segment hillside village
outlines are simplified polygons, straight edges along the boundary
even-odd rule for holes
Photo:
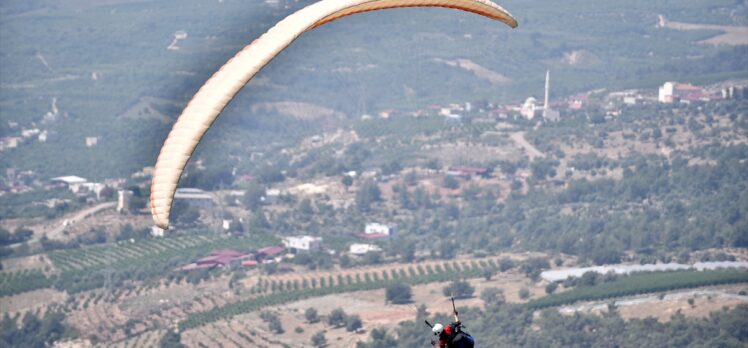
[[[477,156],[473,163],[444,163],[435,158],[421,166],[404,167],[399,163],[331,174],[290,178],[264,186],[262,192],[256,192],[258,177],[233,170],[224,190],[217,190],[183,187],[177,190],[174,201],[193,210],[183,227],[214,226],[219,230],[229,231],[244,228],[248,231],[249,215],[235,208],[250,200],[256,200],[274,214],[282,211],[289,201],[323,199],[337,209],[353,207],[363,184],[374,182],[386,200],[394,199],[400,182],[425,189],[430,194],[438,194],[447,197],[460,197],[468,187],[496,187],[501,193],[500,200],[516,189],[527,190],[535,168],[507,170],[501,161],[481,161]],[[550,100],[547,106],[537,104],[535,98],[530,97],[523,103],[501,105],[469,102],[444,106],[430,105],[424,109],[412,111],[384,110],[374,116],[364,115],[352,123],[351,130],[338,129],[309,137],[300,143],[299,150],[283,149],[284,153],[303,162],[303,153],[337,144],[349,147],[364,136],[356,132],[376,123],[390,123],[394,120],[412,118],[443,119],[439,127],[448,132],[477,132],[486,147],[485,137],[507,134],[510,142],[500,141],[497,145],[514,147],[534,162],[546,159],[537,140],[526,141],[525,133],[541,130],[567,118],[583,114],[593,125],[613,119],[633,108],[645,108],[649,105],[683,105],[675,109],[696,105],[700,110],[731,100],[739,101],[748,99],[748,81],[730,81],[699,87],[685,83],[667,82],[657,90],[594,91],[554,100],[549,98],[548,74],[546,80],[546,100]],[[80,209],[105,202],[117,202],[111,208],[119,214],[146,215],[146,188],[152,168],[147,167],[128,178],[112,178],[97,183],[76,175],[47,178],[37,177],[33,171],[12,168],[0,180],[0,197],[15,199],[35,216],[43,216],[59,223],[64,231],[75,221],[58,218]],[[531,185],[564,187],[581,176],[574,174],[577,169],[566,157],[557,162],[558,173],[548,177],[548,181],[532,180]],[[20,137],[4,137],[5,151],[26,141],[40,141],[31,138],[45,132],[36,128],[22,130]],[[207,170],[199,158],[188,165],[187,175]],[[153,227],[150,233],[154,236],[164,236],[165,231]],[[376,239],[377,234],[368,232],[362,235],[364,239]],[[424,148],[441,147],[425,139]],[[44,237],[44,229],[35,232],[35,240]],[[364,244],[355,248],[371,248],[375,246]],[[171,233],[181,230],[179,222]],[[238,217],[226,218],[236,211]],[[251,185],[253,192],[243,191]],[[16,218],[6,212],[5,218]],[[23,220],[18,220],[18,226],[24,226]],[[397,166],[395,171],[387,166]],[[745,138],[736,138],[741,143]],[[246,197],[247,193],[257,197]],[[45,197],[36,200],[31,197]]]

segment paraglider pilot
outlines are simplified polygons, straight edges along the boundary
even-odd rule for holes
[[[454,299],[452,299],[454,318],[454,322],[450,323],[445,326],[439,323],[434,324],[431,328],[433,333],[438,337],[438,341],[432,341],[433,347],[444,348],[473,348],[475,344],[474,339],[468,334],[462,330],[462,324],[459,318],[458,313],[454,305]]]
[[[435,344],[435,347],[442,348],[451,348],[452,346],[450,343],[452,342],[458,332],[461,325],[457,312],[454,312],[454,322],[445,326],[439,323],[437,323],[433,326],[432,331],[438,338],[438,345]]]

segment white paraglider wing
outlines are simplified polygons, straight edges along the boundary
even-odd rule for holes
[[[304,32],[339,18],[358,13],[383,9],[405,7],[439,7],[452,8],[475,13],[505,23],[513,28],[517,26],[516,20],[504,9],[489,0],[323,0],[304,8],[288,16],[249,45],[245,47],[216,72],[199,90],[187,105],[175,123],[164,144],[158,157],[153,174],[150,203],[151,211],[155,224],[166,230],[169,225],[169,215],[176,188],[185,166],[200,140],[224,108],[242,87],[246,85],[259,70]]]

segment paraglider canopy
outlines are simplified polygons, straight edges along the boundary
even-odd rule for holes
[[[504,23],[513,28],[517,26],[516,20],[505,10],[493,2],[486,0],[323,0],[306,7],[288,16],[233,57],[210,78],[199,90],[185,108],[175,123],[164,144],[158,157],[153,173],[150,202],[151,212],[155,223],[159,228],[167,229],[169,225],[169,216],[175,191],[184,168],[200,140],[224,108],[238,92],[252,77],[302,33],[339,18],[358,13],[383,9],[406,7],[440,7],[457,9],[478,14]]]

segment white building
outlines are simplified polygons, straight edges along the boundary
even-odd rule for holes
[[[23,129],[21,133],[22,137],[25,138],[29,138],[33,136],[38,135],[40,132],[40,130],[36,128],[32,129]]]
[[[5,138],[0,138],[0,150],[4,149],[8,149],[17,148],[20,144],[23,139],[24,138],[18,137],[3,137]]]
[[[638,98],[635,96],[627,96],[623,97],[623,103],[627,105],[636,105],[638,102]]]
[[[96,199],[100,199],[101,192],[107,186],[101,183],[89,182],[88,183],[87,179],[76,176],[63,176],[50,179],[50,182],[55,185],[59,185],[67,188],[73,193],[79,195],[87,195],[92,193],[95,195]]]
[[[279,189],[267,189],[264,196],[260,198],[262,201],[269,204],[274,204],[278,202],[283,192]]]
[[[667,82],[662,85],[664,86],[659,87],[658,100],[661,103],[671,103],[673,102],[673,98],[675,87],[675,83],[673,82]]]
[[[117,212],[121,212],[127,209],[128,209],[131,200],[133,196],[133,192],[129,190],[118,190],[118,198],[116,210]]]
[[[349,249],[349,253],[353,255],[363,255],[369,252],[379,252],[383,250],[379,247],[379,246],[371,244],[367,244],[355,243],[350,245]]]
[[[522,105],[520,111],[521,115],[530,120],[534,118],[538,110],[542,110],[542,107],[537,105],[537,100],[533,97],[528,97]]]
[[[393,235],[395,231],[393,226],[386,225],[378,223],[367,223],[365,226],[365,235],[384,235],[389,236]]]
[[[165,233],[165,230],[157,226],[152,226],[151,229],[151,235],[154,237],[164,237]]]
[[[202,207],[209,207],[213,205],[213,197],[207,192],[197,188],[178,188],[174,196],[174,200],[182,200],[186,201],[189,205],[193,206]]]
[[[98,141],[98,137],[86,137],[85,139],[85,143],[87,147],[92,147],[97,145]]]
[[[101,198],[101,193],[106,186],[105,184],[100,183],[86,182],[79,186],[78,194],[89,194],[93,193],[97,200]]]
[[[51,184],[61,185],[68,188],[71,192],[75,193],[79,192],[83,184],[85,184],[88,182],[87,179],[76,176],[60,176],[62,177],[57,177],[50,179]]]
[[[286,248],[292,250],[293,252],[304,251],[317,251],[322,249],[322,237],[302,236],[292,236],[283,238],[283,243]]]

